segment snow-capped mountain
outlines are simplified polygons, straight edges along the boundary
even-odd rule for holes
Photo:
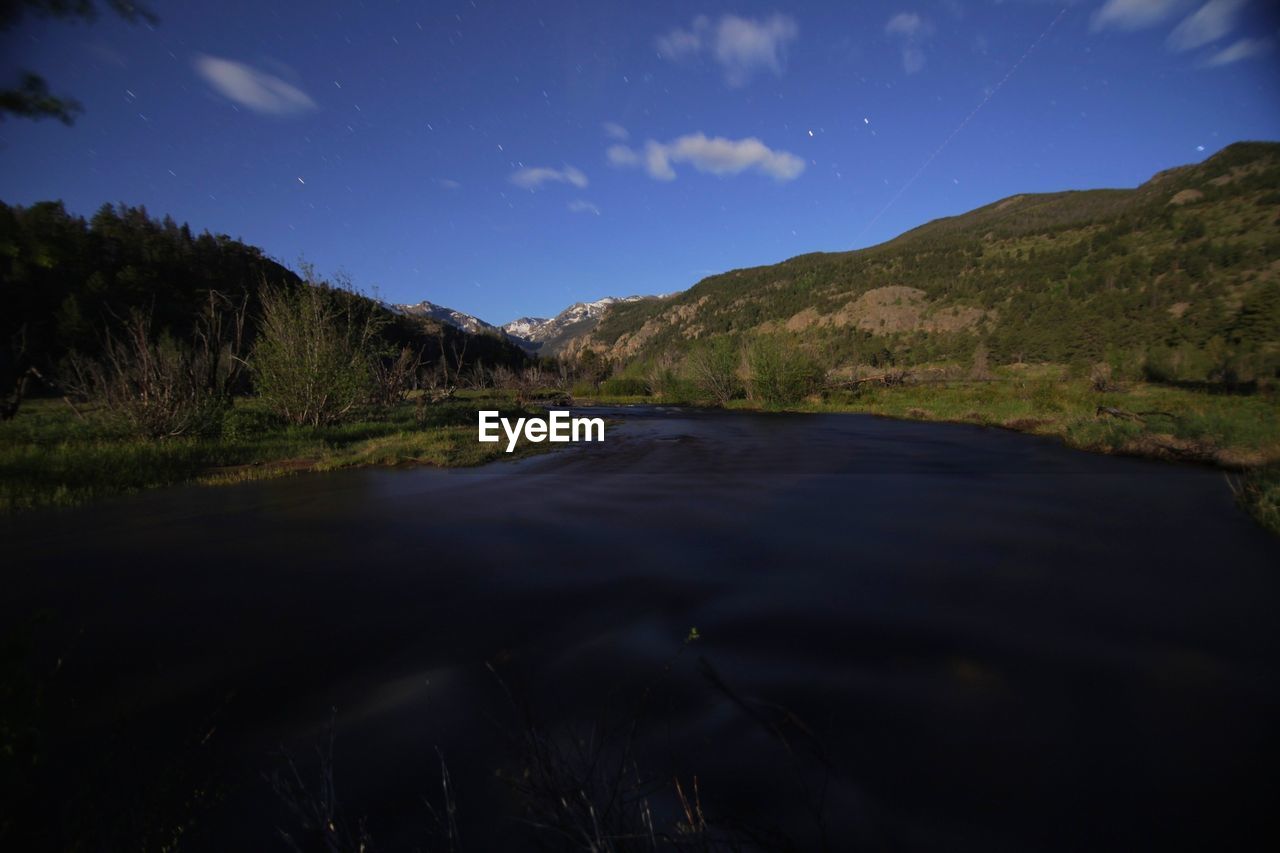
[[[613,304],[634,302],[659,297],[634,295],[625,297],[605,297],[595,301],[575,303],[552,318],[522,317],[500,326],[496,326],[474,316],[424,300],[415,304],[382,304],[390,310],[408,316],[428,318],[454,326],[470,333],[490,333],[504,336],[528,352],[554,356],[568,341],[590,333],[608,308]]]
[[[605,297],[596,301],[575,303],[552,318],[546,319],[524,317],[500,327],[505,333],[528,351],[554,353],[560,345],[571,338],[578,337],[591,331],[609,306],[619,303],[633,302],[654,297],[637,296]]]
[[[526,340],[531,340],[537,330],[551,321],[547,318],[523,317],[500,326],[502,331],[515,338]]]
[[[486,331],[497,332],[497,328],[491,324],[471,315],[429,302],[425,300],[415,304],[401,304],[389,306],[393,311],[410,316],[430,318],[456,327],[473,334]]]

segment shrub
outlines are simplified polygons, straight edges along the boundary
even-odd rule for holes
[[[697,344],[686,359],[686,366],[699,392],[716,404],[723,405],[735,397],[742,389],[738,374],[742,357],[739,349],[729,338],[719,337]]]
[[[1143,378],[1151,382],[1170,382],[1177,378],[1176,368],[1171,350],[1167,347],[1153,347],[1148,351],[1143,366]]]
[[[600,385],[600,392],[605,395],[614,396],[643,396],[648,394],[648,387],[646,382],[642,379],[627,377],[615,377],[603,381]]]
[[[1041,380],[1032,383],[1029,396],[1033,409],[1036,413],[1047,413],[1061,411],[1063,407],[1057,396],[1057,384],[1051,380]]]
[[[662,402],[676,404],[695,404],[702,400],[698,387],[691,381],[674,375],[666,384],[662,394]]]
[[[1106,392],[1114,390],[1112,379],[1112,368],[1107,362],[1098,362],[1091,367],[1089,375],[1090,387],[1096,392]]]
[[[252,363],[256,389],[263,402],[285,422],[296,425],[323,426],[341,421],[375,393],[375,342],[383,320],[373,303],[348,290],[330,288],[322,284],[310,283],[293,289],[264,287],[261,295],[262,317]]]
[[[750,373],[749,392],[752,399],[769,406],[777,406],[793,404],[804,398],[817,386],[822,374],[814,362],[791,341],[775,335],[761,335],[753,340],[747,350],[747,362]]]
[[[243,406],[228,408],[223,417],[221,427],[221,435],[224,441],[241,441],[258,437],[270,432],[278,423],[278,419],[269,412],[255,407]]]
[[[664,397],[668,396],[672,387],[678,380],[675,355],[669,351],[663,351],[653,358],[644,368],[645,381],[650,393]]]

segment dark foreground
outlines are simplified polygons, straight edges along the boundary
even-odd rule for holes
[[[1280,544],[1235,507],[1220,473],[1074,452],[1046,440],[986,429],[837,416],[650,412],[629,412],[604,444],[470,470],[350,471],[233,486],[163,490],[99,506],[5,518],[0,620],[17,627],[41,609],[49,616],[22,632],[36,646],[19,660],[36,675],[14,704],[39,709],[22,744],[42,758],[38,768],[18,768],[6,821],[20,848],[116,848],[181,827],[183,849],[269,849],[296,822],[263,777],[282,767],[281,746],[315,779],[316,749],[336,708],[335,784],[348,822],[364,816],[378,849],[452,849],[441,833],[443,755],[463,850],[574,847],[508,783],[530,777],[529,736],[590,780],[579,754],[613,767],[627,745],[627,784],[576,784],[591,796],[645,792],[660,833],[683,819],[674,779],[689,798],[694,776],[710,827],[768,838],[777,849],[1048,850],[1226,847],[1278,841],[1275,771],[1280,745]]]

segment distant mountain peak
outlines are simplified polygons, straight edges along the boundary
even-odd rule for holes
[[[502,335],[530,353],[555,354],[566,341],[591,333],[609,306],[659,297],[633,295],[621,297],[607,296],[596,300],[576,302],[552,318],[534,317],[521,317],[498,327],[472,315],[425,300],[411,304],[383,304],[390,310],[406,316],[427,318],[453,326],[473,334],[484,332]]]
[[[496,327],[472,315],[424,300],[414,304],[399,304],[388,306],[394,311],[408,316],[428,318],[451,325],[472,334],[488,331],[493,332],[498,331]]]
[[[593,330],[607,309],[614,304],[632,302],[654,298],[650,296],[633,295],[622,297],[607,296],[593,301],[576,302],[552,318],[521,318],[501,326],[502,331],[529,352],[556,353],[563,344],[572,339],[587,334]]]

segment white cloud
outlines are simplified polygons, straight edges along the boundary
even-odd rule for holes
[[[1199,9],[1180,23],[1169,36],[1167,42],[1170,48],[1176,51],[1188,51],[1211,43],[1223,37],[1235,27],[1237,15],[1247,0],[1210,0]]]
[[[298,114],[316,109],[316,105],[312,98],[299,88],[277,77],[255,69],[245,64],[206,55],[195,55],[193,65],[198,74],[223,96],[240,105],[259,113],[275,115]]]
[[[798,27],[793,18],[780,14],[775,14],[764,22],[727,15],[721,18],[713,50],[714,56],[725,70],[727,82],[732,86],[740,86],[746,83],[757,70],[768,70],[779,76],[784,71],[786,46],[798,36]]]
[[[591,213],[597,216],[600,216],[600,209],[593,203],[579,198],[568,203],[567,207],[569,211],[577,213]]]
[[[1111,27],[1124,30],[1135,30],[1157,25],[1184,4],[1184,0],[1108,0],[1092,17],[1092,29],[1096,31]]]
[[[921,17],[916,13],[901,12],[890,18],[885,27],[885,32],[892,35],[898,35],[911,38],[917,35],[923,25]]]
[[[678,61],[693,57],[701,51],[710,29],[711,21],[704,14],[694,18],[690,30],[685,30],[678,28],[656,39],[656,48],[661,58]]]
[[[667,181],[674,180],[676,175],[670,164],[670,159],[667,146],[652,140],[646,143],[643,161],[646,171],[655,179]]]
[[[721,66],[727,83],[734,88],[744,85],[757,73],[765,70],[780,76],[785,69],[787,46],[798,37],[798,24],[789,16],[778,13],[764,19],[750,19],[727,13],[714,22],[706,16],[699,16],[693,20],[689,29],[676,29],[656,39],[656,47],[660,57],[674,61],[687,60],[706,52]]]
[[[885,33],[899,40],[903,67],[907,74],[913,74],[923,69],[926,63],[926,57],[921,43],[933,35],[934,27],[928,20],[913,12],[900,12],[889,19],[885,26]]]
[[[1212,67],[1222,66],[1268,53],[1272,49],[1273,45],[1270,39],[1260,38],[1242,38],[1210,57],[1205,64]]]
[[[628,166],[637,164],[639,161],[639,156],[634,150],[625,145],[620,144],[616,144],[609,147],[606,152],[607,158],[612,165],[619,166]]]
[[[662,143],[652,140],[647,141],[642,152],[620,145],[611,146],[608,153],[610,162],[619,166],[642,166],[653,179],[669,181],[677,176],[672,164],[689,164],[698,171],[722,176],[738,174],[749,170],[770,176],[781,182],[793,180],[804,171],[805,164],[802,159],[788,152],[771,150],[755,137],[736,140],[697,133],[683,136],[668,143]]]
[[[455,180],[446,178],[438,178],[434,181],[442,188],[448,190],[455,190],[461,188],[461,183]]]
[[[510,176],[510,181],[517,186],[534,191],[549,182],[567,183],[579,188],[585,188],[588,184],[588,180],[584,173],[574,167],[566,165],[564,169],[559,170],[547,167],[532,167],[519,169]]]
[[[615,122],[604,122],[602,127],[607,138],[625,141],[629,138],[629,133],[626,128]]]

